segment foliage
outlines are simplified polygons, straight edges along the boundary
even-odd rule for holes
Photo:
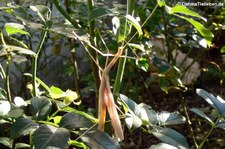
[[[156,82],[165,93],[169,94],[171,89],[177,89],[183,95],[190,87],[182,80],[189,72],[190,68],[196,64],[198,59],[208,47],[212,44],[213,36],[212,32],[204,26],[207,20],[198,13],[182,5],[177,5],[161,0],[150,2],[128,0],[127,5],[115,4],[111,9],[105,2],[79,1],[66,0],[62,2],[54,0],[42,2],[18,1],[14,3],[4,1],[0,3],[4,20],[0,22],[1,30],[1,36],[0,55],[1,59],[0,70],[3,85],[0,89],[0,125],[8,128],[0,134],[0,144],[10,148],[35,148],[39,149],[52,148],[68,148],[72,147],[85,148],[105,148],[109,149],[120,148],[125,143],[116,141],[107,122],[105,132],[97,130],[98,121],[96,117],[97,105],[93,101],[89,106],[85,99],[97,100],[92,95],[97,93],[100,81],[100,73],[108,63],[109,56],[114,56],[118,47],[122,47],[126,53],[119,58],[117,70],[113,69],[111,74],[115,76],[113,88],[113,93],[120,112],[120,117],[124,129],[130,131],[139,130],[143,133],[154,137],[162,142],[148,147],[152,149],[165,148],[172,148],[185,149],[190,147],[188,138],[183,133],[173,128],[180,124],[186,124],[191,127],[188,113],[184,104],[182,111],[169,112],[164,110],[159,112],[144,102],[139,103],[138,98],[143,89],[135,86],[135,83],[143,85],[147,88]],[[214,108],[208,116],[201,108],[191,108],[190,110],[211,124],[211,128],[198,145],[194,135],[190,134],[196,148],[202,148],[213,130],[218,127],[225,129],[224,117],[225,113],[224,101],[220,96],[215,97],[202,89],[196,89],[197,94],[202,97]],[[73,74],[76,91],[56,86],[43,79],[48,72],[53,77],[64,78],[63,82],[70,82],[66,80]],[[86,75],[80,80],[79,73],[80,69],[77,65],[77,53],[81,49],[86,50],[88,57],[81,61],[83,70],[85,67],[84,62],[91,63],[92,76]],[[64,63],[63,75],[55,73],[51,62],[63,55],[64,49],[69,49],[70,56],[64,58]],[[177,59],[177,48],[186,48],[184,57],[178,65]],[[13,76],[21,83],[20,90],[14,92],[11,80]],[[158,47],[149,41],[158,41],[157,35],[163,35],[162,42],[167,42]],[[139,80],[139,74],[144,72],[153,74],[147,77]],[[198,48],[197,54],[190,58],[193,46]],[[192,60],[186,67],[185,60]],[[66,64],[70,58],[72,67]],[[128,80],[125,88],[123,80]],[[225,52],[223,47],[220,52]],[[11,70],[18,71],[14,74]],[[51,72],[46,68],[52,68]],[[128,98],[125,93],[133,99]],[[164,51],[159,49],[164,47]]]

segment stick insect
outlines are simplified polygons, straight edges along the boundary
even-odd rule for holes
[[[109,73],[111,69],[117,61],[120,56],[121,58],[121,56],[123,52],[123,48],[119,46],[118,51],[111,61],[104,69],[100,68],[100,69],[102,72],[101,76],[101,80],[99,90],[98,109],[98,130],[103,131],[104,131],[104,128],[106,116],[106,109],[108,112],[111,120],[111,124],[113,128],[115,136],[115,139],[118,141],[122,141],[124,138],[123,130],[121,124],[114,100],[112,92],[110,88]],[[97,49],[89,43],[86,43],[102,55],[112,56],[112,54],[104,54],[102,53]],[[84,43],[85,41],[80,38],[74,31],[73,33],[79,41],[84,45]],[[89,53],[87,49],[85,48],[88,53]]]
[[[102,72],[101,81],[99,89],[99,96],[98,103],[99,101],[98,110],[98,124],[99,122],[98,128],[100,131],[104,131],[104,127],[106,115],[106,110],[107,108],[110,117],[112,126],[114,130],[115,138],[116,140],[121,141],[124,139],[124,136],[121,124],[119,117],[113,97],[110,87],[109,78],[109,72],[118,59],[120,57],[124,57],[122,56],[121,56],[123,52],[123,47],[119,47],[117,53],[105,69],[100,69]],[[88,44],[88,45],[99,53],[104,56],[114,56],[110,54],[104,54],[96,48],[89,43],[87,42],[85,43]],[[146,22],[150,19],[152,15],[155,11],[157,9],[158,5],[157,4],[153,11],[143,23],[141,26],[142,28]],[[82,44],[83,44],[83,46],[85,41],[80,38],[75,32],[72,33],[75,35],[76,39],[79,39]],[[84,45],[85,50],[89,53],[89,54],[93,60],[98,65],[94,58],[91,55]],[[127,43],[129,43],[134,37],[137,33],[136,31],[135,33],[130,39]],[[127,55],[124,56],[127,57]]]

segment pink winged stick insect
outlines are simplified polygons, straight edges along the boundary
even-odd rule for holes
[[[110,88],[109,77],[109,75],[108,74],[111,69],[120,56],[121,56],[123,49],[122,47],[119,47],[117,53],[108,65],[102,72],[101,81],[99,89],[99,97],[98,116],[99,124],[98,128],[100,131],[104,131],[104,127],[106,115],[106,108],[107,108],[111,121],[112,126],[114,130],[115,139],[118,141],[122,141],[124,138],[123,131],[121,125],[121,124],[114,100],[113,95]]]

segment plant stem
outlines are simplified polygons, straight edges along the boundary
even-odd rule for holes
[[[191,137],[194,143],[196,148],[198,148],[198,145],[194,136],[194,132],[191,126],[191,122],[187,109],[185,105],[185,102],[184,97],[181,97],[181,102],[185,115],[187,119],[187,123],[189,132],[191,133]]]
[[[117,72],[115,81],[113,91],[114,99],[116,95],[118,95],[121,85],[124,72],[126,61],[127,49],[123,50],[125,51],[125,57],[123,57],[119,58],[119,62]],[[127,0],[127,14],[132,15],[134,14],[135,2],[135,0]],[[126,21],[126,26],[128,26],[127,22]],[[131,29],[130,27],[129,29]]]
[[[6,72],[5,81],[5,85],[7,96],[8,101],[11,102],[12,102],[11,97],[10,87],[9,74],[9,68],[10,58],[11,60],[10,56],[7,56],[6,67]]]
[[[79,26],[77,22],[62,8],[60,4],[57,0],[53,0],[53,2],[58,11],[72,24],[75,28],[79,28]]]
[[[92,47],[88,46],[88,49],[90,53],[90,56],[94,59],[91,59],[91,63],[94,77],[96,89],[96,99],[97,99],[99,95],[97,93],[99,89],[100,85],[100,71],[98,65],[98,60],[96,52]],[[95,34],[94,30],[95,26],[95,20],[89,21],[89,27],[90,41],[91,45],[95,45],[94,38],[95,38]],[[90,14],[93,9],[93,4],[92,0],[88,0],[87,2],[88,6],[88,14]],[[95,102],[96,107],[98,107],[98,100],[97,100]]]
[[[206,135],[201,143],[198,147],[197,149],[201,149],[208,138],[209,136],[212,132],[214,128],[215,128],[221,117],[217,118],[216,122],[212,124],[211,128]]]
[[[37,70],[38,57],[44,42],[47,35],[47,31],[48,33],[47,29],[49,28],[45,28],[42,30],[41,37],[39,44],[37,48],[35,57],[32,59],[32,76],[33,92],[33,96],[36,97],[37,95],[37,88],[36,84]]]

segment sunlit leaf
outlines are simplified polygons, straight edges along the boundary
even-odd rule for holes
[[[7,147],[11,148],[12,144],[12,140],[10,138],[4,137],[0,137],[0,144],[1,144]]]
[[[95,124],[84,116],[80,114],[76,113],[68,113],[64,115],[61,120],[59,126],[62,127],[69,129],[72,129],[70,130],[77,128],[88,128],[94,125]]]
[[[206,20],[206,19],[202,17],[202,16],[195,12],[189,9],[183,5],[177,5],[173,7],[172,7],[169,12],[170,14],[177,13],[178,13],[191,16],[203,19],[205,22]]]
[[[36,131],[35,131],[33,135],[33,139],[34,147],[38,149],[58,149],[64,149],[67,145],[70,138],[70,134],[68,130],[64,128],[58,128],[51,125],[42,124]]]
[[[61,98],[63,96],[63,92],[60,88],[53,86],[51,86],[50,89],[50,94],[51,98],[56,99]]]
[[[158,122],[158,113],[154,110],[151,108],[152,107],[144,103],[141,103],[137,106],[139,107],[141,112],[140,117],[142,119],[142,123],[147,124],[145,125],[153,124],[157,124]]]
[[[156,145],[152,145],[149,149],[178,149],[178,148],[169,144],[164,143],[160,143]]]
[[[24,110],[22,109],[16,108],[18,109],[14,109],[8,112],[4,117],[7,118],[15,118],[16,119],[23,116],[24,112]]]
[[[141,126],[142,124],[142,122],[140,118],[133,114],[128,115],[130,116],[126,116],[125,121],[126,124],[129,129],[133,128],[137,128]]]
[[[221,121],[223,122],[219,122],[216,126],[216,127],[221,128],[225,130],[225,121]]]
[[[87,147],[83,142],[79,142],[75,140],[70,140],[68,144],[72,146],[75,146],[80,148],[87,149]]]
[[[213,122],[204,112],[199,109],[195,108],[192,108],[189,110],[195,113],[201,117],[205,119],[211,123],[212,125],[213,123]]]
[[[156,129],[156,130],[152,132],[153,135],[162,141],[169,144],[174,146],[180,149],[188,149],[189,147],[189,146],[185,137],[176,131],[172,129],[168,128],[163,128],[159,127],[157,128]]]
[[[0,116],[4,116],[5,115],[10,111],[11,107],[10,103],[7,101],[1,101],[0,99]]]
[[[16,34],[25,34],[29,35],[29,33],[23,30],[25,29],[23,25],[22,24],[14,23],[6,23],[4,26],[4,28],[8,36],[10,36]]]
[[[221,55],[222,54],[225,53],[225,46],[223,46],[220,50]]]
[[[212,41],[213,35],[211,31],[203,26],[202,24],[190,18],[178,15],[175,15],[181,18],[186,20],[192,24],[197,30],[204,38],[205,39],[208,46],[210,46]]]
[[[127,18],[128,22],[132,24],[132,27],[133,25],[136,29],[138,33],[139,37],[143,35],[142,29],[139,23],[134,17],[130,15],[126,15],[126,20]]]
[[[159,124],[162,125],[172,125],[185,123],[186,120],[187,119],[178,112],[174,112],[172,113],[165,111],[161,111],[163,112],[160,112],[158,116],[159,120]]]
[[[136,59],[136,63],[137,67],[141,69],[146,72],[148,71],[149,65],[148,60],[145,58],[141,58],[137,60]]]
[[[202,89],[196,89],[196,93],[203,98],[215,109],[221,114],[223,114],[221,115],[225,114],[225,102],[221,97],[217,96],[217,98],[213,96],[213,95]]]
[[[31,133],[37,129],[38,128],[38,124],[31,120],[32,119],[24,118],[19,118],[21,119],[16,120],[15,124],[14,122],[10,129],[10,138],[13,139],[23,136],[27,135]]]
[[[84,135],[81,136],[82,141],[88,146],[91,148],[100,149],[104,148],[107,149],[119,149],[120,147],[117,141],[113,140],[107,133],[97,130],[93,130],[95,131],[88,131],[88,132],[83,134],[83,132],[79,133]]]

